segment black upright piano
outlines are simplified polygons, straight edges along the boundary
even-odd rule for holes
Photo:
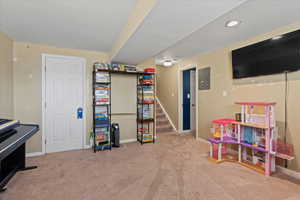
[[[36,133],[40,130],[38,125],[31,125],[21,124],[17,121],[7,120],[0,119],[0,192],[5,191],[7,183],[18,171],[32,169],[36,168],[36,166],[32,167],[26,167],[25,162],[25,149],[26,141]]]

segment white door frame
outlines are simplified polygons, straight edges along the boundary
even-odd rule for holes
[[[198,69],[194,68],[195,70],[194,77],[195,75],[194,84],[195,84],[194,87],[195,87],[193,92],[194,92],[195,97],[194,95],[195,100],[194,98],[195,104],[194,103],[195,107],[195,108],[193,108],[192,103],[191,101],[190,103],[190,129],[191,131],[193,127],[192,124],[193,124],[194,126],[196,130],[196,118],[196,113],[194,113],[193,112],[192,110],[195,109],[195,111],[196,112],[196,97],[197,93],[196,80],[196,70]],[[192,115],[193,113],[194,115],[193,117],[195,117],[195,118],[193,118],[192,119]],[[190,72],[190,78],[191,76],[191,70]],[[190,86],[190,89],[192,89],[191,87],[193,86]],[[191,81],[190,79],[190,83],[191,85]],[[194,122],[193,121],[194,120],[195,120]],[[194,125],[193,123],[195,123]]]
[[[195,69],[196,70],[195,74],[196,86],[195,102],[196,100],[195,108],[196,106],[196,123],[195,128],[196,134],[196,139],[200,138],[199,137],[198,128],[198,89],[198,66],[195,64],[190,64],[192,65],[187,65],[183,67],[179,68],[178,73],[178,121],[179,133],[191,132],[188,130],[183,131],[182,122],[183,122],[182,115],[182,110],[183,112],[182,105],[182,98],[183,90],[182,92],[183,75],[183,71],[191,69]]]
[[[46,58],[48,57],[57,58],[61,58],[78,60],[82,62],[83,62],[83,75],[82,73],[83,79],[83,111],[84,109],[83,116],[83,140],[82,149],[84,149],[86,144],[87,130],[86,130],[87,110],[87,103],[86,105],[87,100],[86,99],[87,93],[86,85],[87,87],[86,81],[87,83],[86,72],[86,59],[82,57],[68,56],[59,55],[53,54],[47,54],[43,53],[42,56],[42,130],[42,154],[46,154],[46,147],[45,140],[46,142],[45,128],[45,124],[46,112],[45,108],[46,102]]]

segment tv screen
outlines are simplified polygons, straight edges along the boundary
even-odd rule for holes
[[[248,46],[238,49],[232,51],[233,78],[237,79],[240,78],[253,77],[257,76],[275,74],[279,73],[283,73],[287,71],[295,71],[300,69],[300,30],[299,30],[282,35]]]

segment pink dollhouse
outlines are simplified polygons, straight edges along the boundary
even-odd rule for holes
[[[232,119],[223,119],[213,120],[211,130],[213,134],[213,137],[208,139],[210,143],[210,154],[209,159],[217,163],[220,163],[225,161],[236,162],[244,166],[266,175],[266,176],[270,176],[272,172],[275,172],[275,157],[279,157],[285,159],[293,159],[292,154],[288,155],[285,153],[278,152],[276,126],[274,107],[276,103],[272,102],[268,103],[264,102],[236,102],[236,104],[241,105],[241,121],[236,121]],[[283,148],[281,144],[280,148]]]

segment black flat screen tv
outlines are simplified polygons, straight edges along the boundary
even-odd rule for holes
[[[300,70],[300,29],[283,35],[248,46],[238,49],[232,51],[232,55],[233,77],[234,79],[259,76],[266,75],[275,74],[294,71]]]

